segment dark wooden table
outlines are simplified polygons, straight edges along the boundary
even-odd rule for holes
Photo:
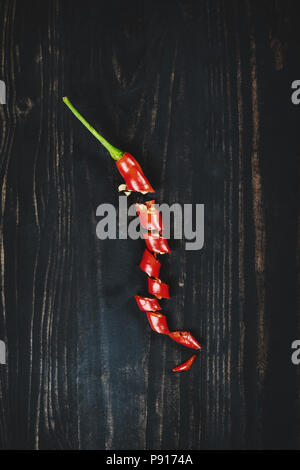
[[[190,0],[138,1],[0,0],[1,61],[0,78],[7,86],[7,104],[0,106],[1,125],[0,284],[0,337],[7,345],[7,365],[0,365],[0,447],[6,449],[186,449],[299,448],[299,366],[291,364],[291,343],[300,337],[297,303],[298,177],[300,107],[291,102],[291,83],[300,78],[300,1]],[[172,375],[171,368],[189,356],[188,351],[163,336],[152,333],[143,314],[137,310],[133,294],[145,292],[145,277],[137,267],[144,245],[142,240],[99,240],[96,236],[96,207],[103,202],[118,204],[117,186],[122,181],[106,151],[71,115],[60,99],[67,94],[92,124],[112,142],[136,156],[157,191],[157,202],[205,203],[205,242],[202,251],[185,251],[183,241],[169,241],[174,252],[164,260],[163,278],[171,284],[173,298],[164,304],[171,327],[190,329],[203,343],[205,348],[189,373]]]

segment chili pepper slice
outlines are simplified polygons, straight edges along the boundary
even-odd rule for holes
[[[169,291],[169,285],[165,283],[164,283],[158,279],[154,279],[149,277],[148,280],[148,291],[153,295],[154,295],[159,298],[170,298]]]
[[[139,216],[141,226],[148,230],[154,230],[161,231],[163,230],[162,217],[160,212],[155,206],[155,201],[148,201],[143,204],[136,204],[136,210]]]
[[[149,192],[154,192],[154,190],[145,176],[140,165],[139,164],[132,155],[113,146],[97,131],[86,121],[72,104],[68,98],[64,96],[63,101],[69,108],[72,112],[81,122],[100,142],[109,152],[112,158],[116,161],[116,165],[120,173],[124,179],[128,190],[132,191]]]
[[[161,308],[158,301],[155,298],[143,297],[136,295],[135,298],[139,308],[143,311],[154,311],[161,310]]]
[[[188,360],[181,364],[173,368],[173,372],[178,372],[185,371],[190,369],[196,357],[196,355],[192,355]]]
[[[160,254],[169,253],[171,252],[167,241],[164,237],[159,234],[154,232],[154,233],[143,232],[143,236],[145,240],[148,249],[153,252]]]
[[[145,249],[140,263],[139,265],[142,270],[149,276],[151,276],[158,279],[161,266],[161,265],[160,261],[153,256],[147,249]]]
[[[184,331],[177,331],[173,332],[170,332],[169,335],[173,340],[183,345],[193,349],[202,349],[202,347],[198,342],[191,334],[190,332]]]
[[[168,329],[167,323],[166,316],[160,313],[151,312],[147,312],[147,317],[150,325],[153,330],[158,333],[163,334],[169,334],[169,327]]]
[[[154,190],[145,176],[139,164],[132,155],[127,152],[125,152],[121,158],[116,161],[116,165],[120,173],[124,179],[126,184],[126,189],[130,191],[150,192],[154,192]]]

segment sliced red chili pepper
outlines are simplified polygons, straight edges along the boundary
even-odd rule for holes
[[[202,347],[198,342],[191,334],[190,332],[184,331],[177,331],[173,332],[170,332],[169,335],[173,340],[183,345],[193,349],[202,349]]]
[[[196,355],[192,355],[188,360],[181,364],[173,368],[173,372],[178,372],[185,371],[190,369],[196,357]]]
[[[164,237],[157,233],[149,233],[147,232],[142,234],[145,240],[148,249],[153,252],[161,254],[166,253],[170,253],[171,251],[170,249],[167,241]]]
[[[139,216],[141,226],[148,230],[155,230],[159,231],[163,230],[162,218],[159,210],[155,208],[155,201],[148,201],[143,204],[136,204],[136,210]]]
[[[139,308],[143,311],[154,311],[161,310],[159,303],[156,298],[143,297],[136,295],[135,298]]]
[[[154,279],[149,277],[148,280],[148,291],[153,295],[154,295],[159,298],[170,298],[169,291],[169,285],[165,283],[164,283],[158,279]]]
[[[154,190],[145,176],[139,164],[132,155],[127,152],[125,152],[121,158],[116,161],[116,165],[120,173],[123,177],[125,181],[126,185],[126,189],[131,191],[150,192],[154,192]]]
[[[158,279],[161,266],[161,264],[158,259],[157,259],[146,249],[145,248],[139,267],[149,276],[151,276]]]
[[[147,312],[147,317],[151,327],[155,332],[163,334],[167,334],[169,333],[169,329],[167,325],[167,323],[166,316],[162,314],[158,313],[151,312]]]
[[[117,168],[124,179],[126,184],[125,189],[129,191],[154,192],[154,190],[145,176],[139,164],[132,155],[113,146],[96,131],[80,114],[74,107],[67,97],[63,97],[63,101],[73,113],[100,142],[109,152],[111,156],[116,162]],[[154,201],[150,201],[144,205],[138,205],[141,224],[143,227],[153,231],[152,233],[143,233],[148,248],[151,252],[162,254],[171,252],[167,241],[160,233],[162,229],[161,214],[157,211],[153,211]],[[181,331],[169,332],[165,315],[151,311],[147,311],[147,316],[152,329],[157,332],[167,334],[174,340],[184,345],[193,349],[201,349],[202,347],[190,333],[185,331]],[[154,258],[146,249],[140,264],[141,269],[149,275],[148,282],[149,291],[157,297],[162,297],[169,298],[169,286],[158,279],[153,279],[153,277],[158,278],[159,272],[161,266],[159,261]],[[155,299],[142,298],[136,295],[138,305],[144,309],[145,305],[158,306],[154,303]],[[189,360],[173,369],[176,372],[180,370],[186,370],[190,367],[196,356],[192,356]],[[152,211],[155,215],[154,219],[149,222],[148,213]],[[146,303],[142,304],[140,299],[146,299]]]

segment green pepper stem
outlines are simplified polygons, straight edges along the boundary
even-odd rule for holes
[[[113,146],[96,131],[82,116],[75,108],[67,97],[63,97],[63,101],[69,108],[72,112],[81,122],[100,142],[109,152],[111,156],[114,160],[119,160],[124,154],[124,152],[117,148]]]

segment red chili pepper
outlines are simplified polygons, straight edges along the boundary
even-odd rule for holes
[[[161,308],[157,299],[153,298],[143,297],[136,295],[135,298],[139,308],[143,311],[154,311],[161,310]]]
[[[160,211],[155,207],[155,201],[149,201],[144,204],[136,204],[136,210],[139,216],[141,226],[148,230],[154,230],[159,231],[163,230],[162,219]]]
[[[145,176],[139,164],[132,155],[113,146],[96,131],[81,115],[72,104],[67,97],[63,97],[64,102],[74,114],[101,143],[109,152],[111,156],[116,162],[117,167],[124,179],[127,187],[126,189],[131,191],[150,192],[154,192],[154,190]]]
[[[158,279],[154,279],[149,277],[148,280],[148,291],[153,295],[154,295],[159,298],[170,298],[169,291],[169,285],[165,283],[164,283]]]
[[[149,192],[154,192],[154,190],[145,176],[139,164],[131,154],[125,152],[121,158],[116,161],[116,165],[120,173],[123,177],[125,181],[126,185],[126,190],[132,191]]]
[[[188,360],[181,364],[173,368],[173,372],[178,372],[185,371],[190,369],[196,357],[196,355],[192,355]]]
[[[163,227],[160,211],[155,208],[155,201],[149,201],[144,204],[136,204],[136,208],[139,215],[141,226],[149,231],[143,234],[148,249],[145,250],[139,267],[148,275],[148,286],[149,292],[159,298],[169,298],[169,285],[158,280],[161,264],[150,252],[161,254],[171,252],[167,241],[161,234]],[[116,161],[116,165],[125,182],[124,189],[126,191],[154,192],[154,190],[145,176],[139,164],[132,155],[113,146],[100,135],[80,114],[74,107],[67,97],[63,97],[63,101],[73,113],[101,143],[109,152],[112,158]],[[146,311],[148,319],[152,329],[156,332],[169,335],[175,341],[183,345],[193,349],[202,349],[202,347],[192,335],[186,331],[180,331],[170,332],[167,325],[166,316],[160,313],[155,313],[156,310],[160,310],[160,306],[156,299],[138,296],[135,296],[138,305],[141,310]],[[195,354],[184,363],[179,365],[172,370],[176,372],[189,369],[196,358]]]
[[[171,251],[168,244],[167,240],[164,237],[157,233],[149,233],[147,232],[142,234],[145,240],[148,249],[153,252],[160,254],[166,253],[170,253]]]
[[[190,332],[184,331],[177,331],[173,332],[170,332],[169,335],[173,340],[183,345],[193,349],[202,349],[202,347],[198,342],[191,334]]]
[[[139,266],[147,275],[158,279],[161,266],[161,264],[158,259],[157,259],[146,249],[145,249]]]
[[[151,312],[147,312],[147,317],[151,327],[155,332],[163,334],[169,334],[169,329],[167,325],[166,316],[162,314],[158,313]]]

